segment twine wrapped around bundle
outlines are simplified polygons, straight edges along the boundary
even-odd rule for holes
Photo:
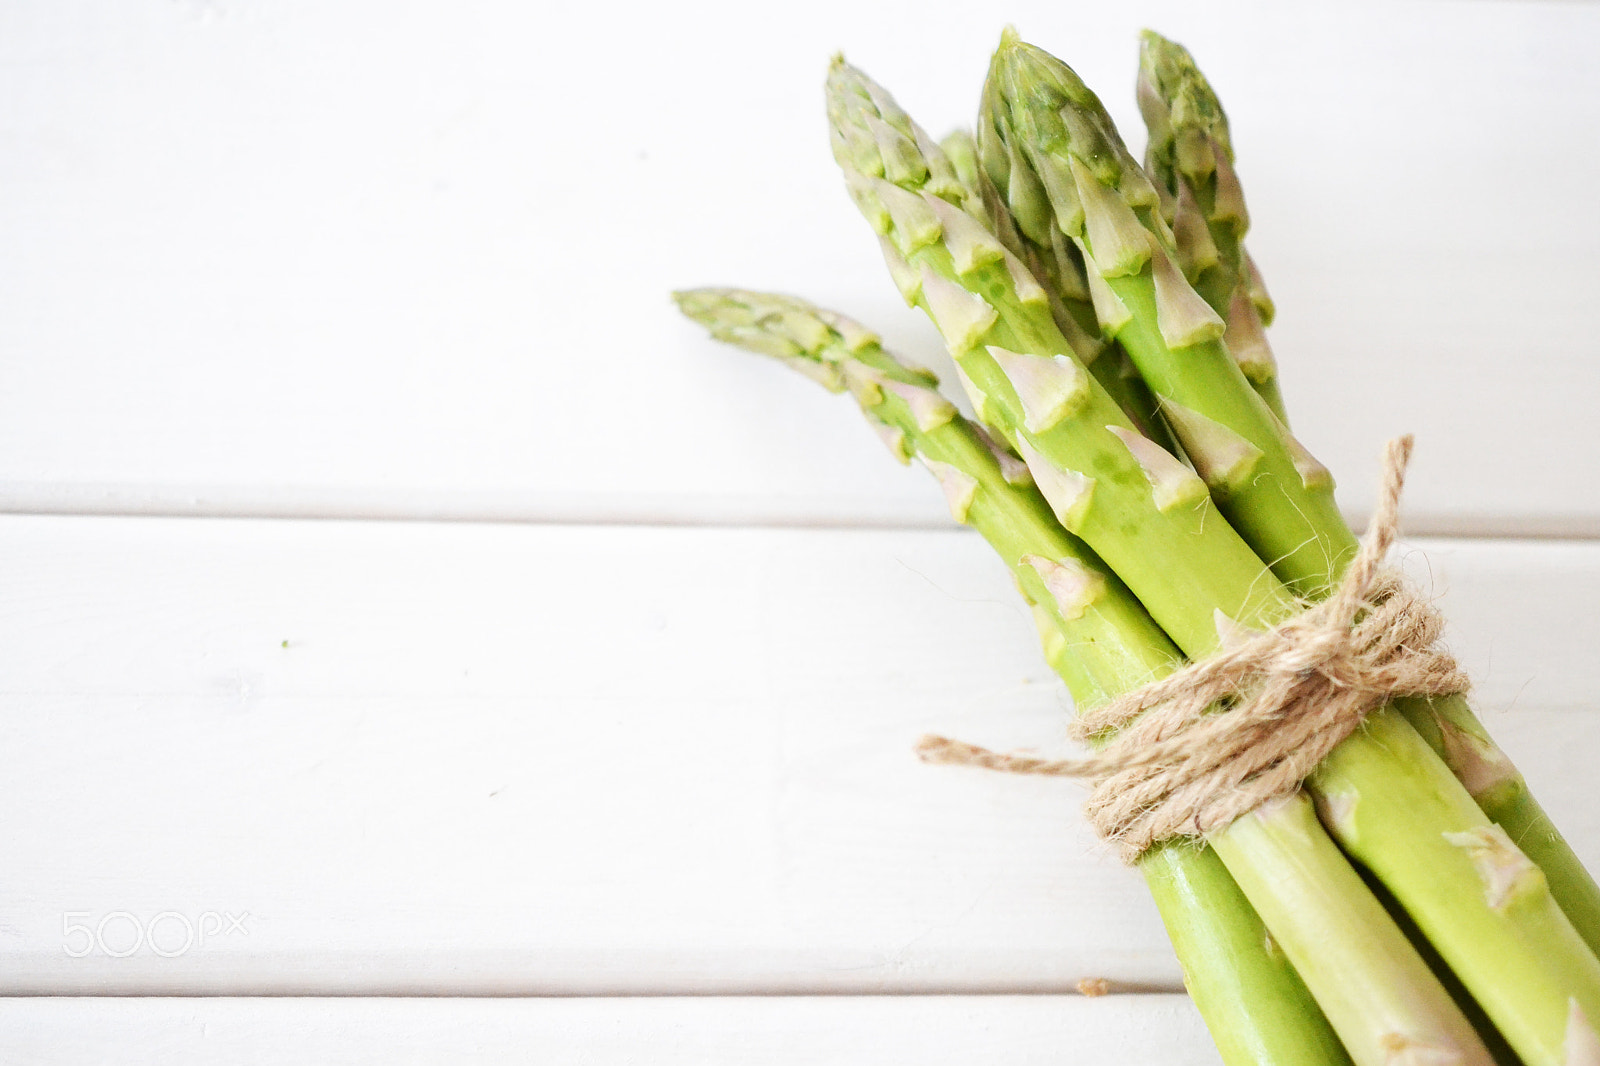
[[[1097,832],[1131,861],[1154,844],[1179,836],[1202,837],[1277,797],[1293,792],[1332,749],[1359,727],[1364,717],[1398,695],[1441,696],[1465,691],[1469,682],[1439,643],[1443,622],[1438,612],[1382,562],[1397,537],[1399,500],[1413,439],[1407,435],[1387,445],[1380,498],[1359,552],[1333,595],[1269,631],[1230,639],[1221,651],[1085,713],[1074,725],[1074,736],[1087,741],[1116,734],[1086,759],[1054,760],[1003,754],[940,737],[925,737],[917,751],[926,761],[980,766],[1006,772],[1082,778],[1094,783],[1086,811]]]

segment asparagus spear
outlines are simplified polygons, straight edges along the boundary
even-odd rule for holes
[[[1180,265],[1198,293],[1226,322],[1225,343],[1253,388],[1285,426],[1289,421],[1278,386],[1276,362],[1263,329],[1274,308],[1242,242],[1250,221],[1234,165],[1234,156],[1226,113],[1186,49],[1149,30],[1142,35],[1137,99],[1148,130],[1146,168],[1163,200],[1163,213],[1174,232]]]
[[[1202,469],[1224,467],[1252,447],[1263,450],[1259,465],[1230,481],[1227,492],[1218,494],[1222,511],[1281,579],[1314,597],[1340,579],[1357,540],[1332,501],[1332,480],[1278,420],[1266,415],[1249,398],[1238,374],[1225,373],[1215,352],[1205,345],[1173,348],[1156,341],[1148,320],[1143,331],[1129,330],[1143,371],[1162,399],[1200,416],[1176,421],[1187,449]],[[1215,266],[1200,273],[1195,289],[1215,308],[1230,275],[1238,285],[1248,285],[1250,272],[1240,245],[1246,214],[1222,107],[1185,48],[1147,31],[1143,36],[1139,99],[1150,134],[1149,157],[1158,188],[1181,190],[1175,231],[1181,260],[1185,232],[1195,244],[1209,235],[1217,251]],[[1492,740],[1463,697],[1399,701],[1398,707],[1463,782],[1490,820],[1502,826],[1546,875],[1553,895],[1593,951],[1600,953],[1600,889],[1532,795],[1520,773]],[[1206,226],[1197,232],[1192,215],[1185,221],[1181,189],[1189,189],[1187,202],[1204,216]],[[1237,339],[1231,315],[1225,342],[1237,358],[1236,340],[1253,343],[1249,334]],[[1296,544],[1316,544],[1320,551],[1289,551]],[[1271,397],[1253,376],[1250,382],[1270,405]],[[1052,166],[1052,155],[1037,152],[1040,167]],[[1074,121],[1098,122],[1101,112]],[[1249,360],[1239,360],[1249,378]]]
[[[675,294],[680,308],[722,340],[780,359],[837,392],[849,387],[867,417],[902,463],[914,455],[937,477],[957,520],[975,527],[1005,561],[1035,613],[1049,663],[1065,681],[1080,712],[1169,669],[1181,659],[1178,651],[1110,571],[1080,542],[1061,529],[1018,458],[928,390],[935,383],[883,350],[876,337],[853,322],[792,298],[732,290],[700,290]],[[1148,851],[1139,862],[1183,967],[1187,986],[1229,1063],[1348,1063],[1349,1059],[1309,993],[1213,850],[1171,844]]]
[[[878,230],[887,263],[904,296],[928,311],[947,342],[975,406],[987,421],[1017,445],[1059,522],[1082,539],[1120,576],[1180,648],[1201,655],[1219,646],[1218,613],[1247,625],[1270,624],[1293,613],[1297,605],[1214,510],[1198,477],[1133,430],[1123,414],[1080,364],[1053,323],[1043,291],[1018,260],[960,206],[964,191],[938,181],[950,164],[885,92],[839,60],[829,75],[829,104],[836,155],[857,205]],[[1383,1062],[1388,1053],[1373,1020],[1390,1018],[1408,1039],[1480,1062],[1482,1050],[1432,976],[1414,973],[1415,953],[1362,885],[1321,878],[1319,885],[1337,885],[1326,902],[1330,921],[1377,911],[1336,940],[1364,954],[1362,964],[1347,969],[1325,957],[1329,938],[1298,938],[1288,926],[1319,907],[1280,907],[1288,887],[1312,891],[1304,878],[1283,875],[1286,870],[1312,869],[1287,856],[1298,847],[1322,847],[1322,832],[1304,823],[1302,803],[1261,808],[1243,821],[1262,828],[1259,836],[1231,828],[1211,841],[1302,975],[1357,1062]],[[1259,900],[1234,863],[1258,862],[1279,874],[1256,882]],[[1407,959],[1404,979],[1386,960]],[[1388,1011],[1398,1008],[1411,1021],[1402,1023]],[[1381,928],[1383,949],[1368,935]],[[1445,828],[1467,828],[1447,818]]]
[[[1277,582],[1213,508],[1195,475],[1136,435],[1111,400],[1075,361],[1050,317],[1036,280],[959,206],[959,183],[948,200],[938,177],[950,164],[882,90],[839,61],[829,79],[834,148],[855,201],[880,234],[890,269],[905,296],[930,312],[986,419],[1015,442],[1059,520],[1111,565],[1181,649],[1199,657],[1220,648],[1226,628],[1272,626],[1298,609],[1292,591]],[[1397,713],[1383,708],[1341,744],[1308,781],[1339,839],[1400,900],[1528,1062],[1561,1064],[1569,1030],[1589,1037],[1585,1014],[1600,1018],[1600,965],[1550,898],[1542,877],[1484,818],[1460,784]],[[1138,296],[1160,311],[1160,329],[1181,346],[1220,336],[1222,323],[1181,280],[1153,189],[1108,125],[1062,131],[1062,122],[1080,116],[1042,88],[1093,98],[1074,76],[1022,95],[1002,89],[1003,99],[1020,102],[1004,119],[1053,129],[1047,142],[1022,129],[1017,140],[1061,151],[1063,169],[1036,174],[1072,181],[1077,213],[1056,216],[1093,264],[1089,275],[1131,283],[1100,294],[1106,306]],[[1300,956],[1279,936],[1341,1037],[1361,1019],[1343,1014],[1338,982],[1325,982],[1316,950]],[[1013,77],[1017,68],[1004,55],[1025,48],[1009,34],[990,76]],[[1273,914],[1236,869],[1235,876],[1276,936]],[[1385,802],[1398,779],[1407,782],[1404,818]],[[1517,906],[1488,886],[1510,877]],[[1264,807],[1243,822],[1270,824],[1276,811]],[[1226,864],[1229,860],[1228,832],[1212,841]],[[1346,1037],[1356,1061],[1370,1060]]]
[[[1058,242],[1054,249],[1035,244],[1024,235],[979,166],[976,142],[962,130],[940,142],[967,192],[966,204],[1044,286],[1054,320],[1079,359],[1087,366],[1140,432],[1173,451],[1176,443],[1156,413],[1155,400],[1125,351],[1116,341],[1102,336],[1090,298],[1084,268],[1075,248]]]

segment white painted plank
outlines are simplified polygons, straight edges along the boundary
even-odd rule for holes
[[[615,10],[602,5],[160,2],[24,0],[0,10],[0,138],[0,353],[0,507],[11,510],[762,522],[944,522],[937,498],[872,452],[852,410],[796,378],[708,344],[669,307],[670,288],[732,282],[799,291],[876,323],[918,359],[940,363],[931,331],[898,303],[828,159],[818,91],[826,56],[843,47],[937,131],[967,121],[1001,17],[984,5],[933,3],[908,20],[900,4],[820,0],[777,32],[751,37],[747,4]],[[1564,3],[1108,4],[1073,9],[1029,0],[1004,15],[1076,63],[1133,134],[1134,32],[1150,23],[1190,43],[1227,101],[1256,222],[1252,244],[1279,300],[1283,375],[1302,436],[1345,478],[1348,506],[1364,511],[1372,459],[1385,437],[1413,429],[1422,440],[1409,506],[1413,529],[1600,532],[1600,444],[1588,428],[1600,394],[1600,366],[1589,354],[1591,294],[1600,282],[1600,213],[1589,193],[1600,168],[1600,97],[1596,7]]]
[[[9,1062],[48,1062],[55,1066],[87,1066],[113,1060],[124,1066],[201,1066],[205,1064],[350,1064],[484,1066],[500,1063],[581,1063],[587,1066],[766,1063],[776,1066],[916,1063],[920,1066],[1001,1061],[1018,1066],[1067,1062],[1165,1066],[1210,1066],[1219,1060],[1192,1005],[1181,995],[1086,998],[1076,996],[547,999],[0,999],[0,1056]]]
[[[1138,878],[1098,851],[1076,813],[1077,785],[919,765],[909,747],[930,729],[1002,746],[1059,746],[1065,712],[1004,571],[968,532],[708,530],[7,517],[0,528],[0,828],[8,847],[0,894],[0,991],[37,992],[533,994],[1066,991],[1082,977],[1109,977],[1121,988],[1177,989],[1180,977]],[[1600,544],[1458,542],[1426,545],[1493,724],[1588,862],[1600,861],[1600,822],[1587,788],[1600,725],[1589,641],[1600,591]]]

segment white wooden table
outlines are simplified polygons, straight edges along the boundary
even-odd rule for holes
[[[825,59],[841,47],[936,132],[966,121],[1002,17],[1076,64],[1133,136],[1134,32],[1147,23],[1189,44],[1229,106],[1255,225],[1250,240],[1281,308],[1274,336],[1299,434],[1343,477],[1342,502],[1361,516],[1382,440],[1416,432],[1406,563],[1440,592],[1484,716],[1587,862],[1600,866],[1600,812],[1592,802],[1600,590],[1600,362],[1593,309],[1600,286],[1600,8],[1514,1],[1322,6],[1150,3],[1071,12],[1059,5],[812,3],[782,15],[744,5],[646,6],[16,0],[0,17],[0,647],[0,1062],[562,1062],[1214,1062],[1151,904],[1081,824],[1076,785],[921,766],[909,748],[927,730],[1004,746],[1060,748],[1066,711],[1004,572],[973,534],[950,525],[933,483],[886,462],[848,405],[765,362],[712,345],[670,307],[669,289],[722,282],[794,291],[855,314],[922,362],[946,367],[931,329],[900,305],[828,159],[819,98]],[[1116,996],[1076,995],[1083,978],[1107,978]]]

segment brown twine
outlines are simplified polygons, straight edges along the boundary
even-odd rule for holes
[[[1084,714],[1073,726],[1073,736],[1087,741],[1117,734],[1087,758],[1056,760],[998,753],[942,737],[925,737],[917,749],[924,761],[979,766],[1004,772],[1082,778],[1093,782],[1087,812],[1095,829],[1130,861],[1154,844],[1176,837],[1203,837],[1273,799],[1293,792],[1332,749],[1359,727],[1365,716],[1398,695],[1442,696],[1465,691],[1469,681],[1439,643],[1443,618],[1393,571],[1381,565],[1397,537],[1399,500],[1414,440],[1408,434],[1387,444],[1379,501],[1359,551],[1334,594],[1269,631],[1227,640],[1222,650]]]

